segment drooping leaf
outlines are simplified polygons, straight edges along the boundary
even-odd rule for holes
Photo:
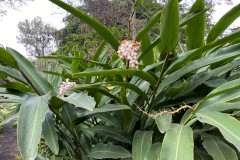
[[[77,107],[83,108],[88,110],[92,111],[95,106],[96,103],[93,97],[86,95],[88,94],[82,93],[77,93],[79,94],[74,93],[69,96],[67,97],[62,97],[61,99],[69,103],[73,104]]]
[[[202,137],[203,139],[203,145],[206,149],[208,153],[212,156],[214,160],[238,160],[238,158],[236,152],[229,146],[224,142],[218,138],[214,136],[204,134]]]
[[[154,16],[153,14],[153,16],[146,24],[138,34],[136,37],[136,41],[140,42],[144,35],[148,33],[160,20],[161,14],[162,16],[162,11],[157,12]]]
[[[90,152],[88,156],[92,158],[101,159],[110,158],[115,159],[122,158],[126,158],[131,157],[131,153],[122,147],[121,146],[117,146],[110,144],[105,144],[99,143],[97,144],[96,144]]]
[[[178,0],[168,0],[168,1],[165,6],[162,13],[160,25],[160,35],[162,44],[165,51],[169,53],[169,52],[173,52],[173,51],[177,44],[178,40],[179,22],[179,15]]]
[[[136,131],[134,135],[132,149],[132,156],[133,160],[144,160],[145,157],[152,144],[152,136],[153,132],[151,131]]]
[[[48,112],[45,117],[45,119],[42,126],[43,128],[43,135],[46,142],[48,146],[51,150],[53,153],[57,155],[59,151],[58,136],[56,132],[55,125],[56,125],[56,121],[54,116],[53,113],[49,112]]]
[[[210,31],[207,38],[207,43],[213,42],[216,39],[233,23],[240,15],[240,4],[238,4],[229,11],[222,17],[221,18],[213,27]]]
[[[56,95],[57,94],[53,87],[51,85],[45,78],[37,68],[22,55],[15,50],[10,48],[7,48],[7,51],[12,54],[17,61],[18,65],[22,71],[23,73],[21,74],[25,74],[31,82],[32,84],[37,90],[41,95],[48,94],[46,93],[51,92],[52,95]]]
[[[183,125],[177,124],[172,124],[171,126],[166,133],[163,141],[161,153],[161,160],[193,160],[193,132],[191,128]]]
[[[155,123],[156,123],[158,128],[161,133],[165,133],[170,127],[172,122],[172,114],[164,113],[162,114],[155,119]]]
[[[1,47],[0,48],[0,61],[4,62],[5,63],[6,63],[12,67],[16,69],[19,69],[17,62],[13,56],[7,51]]]
[[[144,159],[145,160],[160,160],[160,154],[162,146],[163,145],[159,142],[152,144],[151,148],[149,149]]]
[[[25,78],[21,75],[21,73],[14,69],[8,68],[10,67],[0,66],[0,73],[1,73],[12,78],[14,78],[14,79],[19,81],[25,84],[29,84],[28,83]]]
[[[145,57],[143,57],[142,61],[144,66],[150,65],[154,63],[154,54],[153,49],[149,49],[147,52]],[[145,34],[147,35],[143,36],[141,43],[141,50],[144,51],[151,45],[151,36],[150,38],[149,34]]]
[[[102,126],[98,125],[100,126],[95,126],[90,128],[84,129],[86,130],[98,133],[102,135],[110,137],[119,141],[131,144],[132,142],[130,134],[128,132],[121,130],[117,128],[105,126]]]
[[[204,42],[205,23],[206,19],[206,13],[204,13],[197,16],[188,23],[186,29],[187,40],[186,42],[188,51],[193,49],[202,47]],[[196,1],[192,6],[189,12],[189,14],[190,14],[197,11],[205,8],[205,5],[203,0],[196,0]]]
[[[28,87],[22,83],[20,82],[11,82],[4,84],[0,85],[0,87],[2,87],[12,89],[18,90],[22,92],[34,92],[34,90]]]
[[[42,131],[42,124],[45,118],[45,116],[48,110],[48,106],[47,102],[48,100],[47,96],[30,96],[22,103],[18,119],[17,130],[18,143],[21,155],[22,155],[24,159],[29,160],[30,160],[34,159],[37,155],[37,151],[38,145]]]
[[[222,134],[225,139],[229,142],[233,144],[239,151],[240,149],[240,131],[239,133],[240,122],[231,116],[224,113],[215,112],[207,111],[200,111],[196,113],[196,115],[199,121],[205,123],[212,125],[218,128]]]
[[[120,45],[119,41],[114,36],[107,28],[97,21],[91,17],[77,9],[59,0],[49,0],[65,10],[77,17],[79,18],[86,23],[95,30],[96,30],[98,34],[102,36],[114,49],[116,51],[118,50],[118,46]]]
[[[147,81],[153,86],[157,85],[156,84],[156,82],[155,78],[148,73],[140,70],[134,69],[123,69],[121,70],[107,70],[92,72],[85,72],[77,73],[73,75],[74,78],[81,77],[95,76],[99,76],[116,75],[123,75],[121,76],[129,75],[136,76],[142,79]]]

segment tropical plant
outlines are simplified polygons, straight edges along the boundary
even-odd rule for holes
[[[79,18],[93,28],[103,39],[91,60],[84,59],[80,52],[75,52],[73,56],[52,55],[38,58],[53,59],[58,60],[54,67],[47,64],[44,73],[39,72],[28,60],[15,50],[11,48],[4,49],[0,48],[0,59],[12,67],[0,66],[0,70],[3,75],[9,76],[17,80],[2,85],[1,93],[10,99],[4,100],[17,104],[16,111],[12,117],[18,117],[17,123],[18,141],[20,151],[25,160],[34,159],[37,155],[37,147],[42,134],[53,154],[51,159],[122,159],[145,160],[173,160],[213,159],[218,160],[225,159],[238,160],[240,151],[240,138],[239,105],[240,101],[239,72],[235,69],[240,66],[240,46],[239,41],[240,31],[236,31],[222,38],[218,38],[240,14],[240,3],[223,16],[214,26],[204,41],[205,21],[205,13],[210,8],[205,8],[203,0],[196,0],[186,17],[179,20],[178,0],[168,0],[163,10],[155,14],[133,40],[128,39],[120,43],[107,28],[86,14],[59,0],[49,0]],[[180,53],[175,50],[179,39],[179,27],[186,27],[187,41],[187,51]],[[148,33],[160,21],[160,35],[152,43]],[[115,52],[111,59],[106,56],[110,48],[114,48]],[[135,5],[134,10],[140,5],[141,1],[137,0]],[[140,50],[138,55],[134,54],[138,51],[139,42],[141,42]]]

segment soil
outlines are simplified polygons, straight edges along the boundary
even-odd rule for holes
[[[4,125],[3,130],[3,131],[0,135],[0,160],[14,160],[16,156],[18,153],[17,136],[17,134],[16,129],[12,128],[12,124],[14,124],[14,120],[13,120],[8,123]]]

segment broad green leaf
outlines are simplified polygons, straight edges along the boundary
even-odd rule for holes
[[[161,153],[162,144],[158,142],[153,144],[152,145],[150,149],[149,149],[144,159],[145,160],[160,160],[160,151]]]
[[[107,28],[97,21],[91,17],[77,9],[59,0],[49,0],[65,10],[77,17],[79,18],[86,23],[95,30],[96,30],[98,34],[102,36],[114,49],[116,51],[118,50],[118,46],[120,45],[119,41],[114,36]]]
[[[20,82],[11,82],[4,84],[0,85],[0,87],[2,87],[12,89],[18,90],[22,92],[34,92],[34,90],[33,89],[28,87],[22,83]]]
[[[48,146],[54,154],[58,154],[59,150],[58,140],[58,136],[56,132],[55,125],[56,125],[56,121],[54,116],[52,112],[48,112],[45,117],[45,119],[42,126],[43,130],[43,135],[46,142]]]
[[[161,45],[161,41],[160,37],[157,37],[152,44],[150,44],[147,48],[143,50],[141,54],[139,54],[138,59],[138,61],[142,61],[140,60],[145,59],[148,57],[146,57],[150,51],[152,51],[154,47],[158,46],[156,45]]]
[[[147,52],[144,54],[146,54],[142,59],[142,61],[143,65],[148,66],[146,65],[150,65],[154,63],[154,54],[153,49],[149,49],[148,48],[151,44],[151,36],[150,38],[149,34],[145,34],[145,36],[143,36],[141,43],[141,50],[144,51],[147,49],[148,49]]]
[[[0,73],[1,73],[12,78],[14,78],[14,79],[19,81],[25,84],[29,84],[28,83],[25,78],[21,75],[21,73],[14,69],[8,68],[10,67],[0,66]]]
[[[231,25],[240,15],[240,4],[238,4],[229,11],[222,17],[221,18],[213,27],[210,31],[207,38],[207,43],[211,43],[212,42],[216,39]]]
[[[153,14],[153,16],[146,24],[143,28],[138,34],[136,37],[136,41],[140,42],[141,40],[144,36],[146,34],[159,22],[162,14],[162,11],[157,12],[154,16]]]
[[[94,61],[79,57],[74,57],[60,56],[38,56],[38,58],[49,59],[55,59],[70,60],[79,60],[89,62],[91,64],[99,65],[100,66],[107,69],[112,69],[112,67],[108,64]]]
[[[133,160],[144,160],[145,157],[152,144],[152,138],[153,132],[151,131],[136,131],[134,135],[132,149],[132,156]]]
[[[15,50],[10,48],[7,48],[7,51],[11,53],[15,58],[17,61],[18,65],[22,71],[22,74],[24,74],[41,95],[48,94],[46,93],[51,92],[52,95],[56,95],[57,94],[53,87],[51,85],[45,78],[37,68],[22,55]]]
[[[189,127],[178,124],[172,124],[170,128],[166,133],[163,141],[161,153],[161,160],[193,160],[193,145],[194,147],[193,140],[193,132],[191,128]]]
[[[212,160],[211,156],[209,156],[206,152],[202,151],[199,149],[194,149],[194,160]]]
[[[139,7],[143,1],[144,0],[136,0],[133,8],[134,8],[134,11],[136,11]]]
[[[73,61],[72,59],[72,62],[70,66],[70,69],[72,73],[76,73],[79,72],[78,68],[80,64],[79,61],[74,59]],[[80,57],[80,52],[74,52],[74,57]],[[84,71],[83,69],[82,71]]]
[[[77,73],[73,75],[74,78],[81,77],[97,76],[101,76],[116,75],[120,75],[124,76],[127,75],[136,76],[142,79],[147,81],[153,86],[155,86],[157,82],[155,78],[148,73],[137,69],[122,69],[120,70],[107,70],[92,72],[85,72]]]
[[[90,152],[88,156],[92,158],[101,159],[110,158],[115,159],[122,158],[126,158],[131,157],[131,153],[122,147],[121,146],[117,146],[110,144],[105,144],[99,143],[97,144],[96,144]]]
[[[19,69],[17,62],[13,56],[7,51],[1,47],[0,48],[0,61],[1,61],[7,64],[16,69]]]
[[[33,97],[29,97],[22,103],[18,119],[17,130],[18,143],[21,155],[22,155],[25,160],[30,160],[34,159],[37,155],[38,144],[40,140],[40,138],[42,131],[42,124],[45,118],[45,116],[48,111],[48,103],[47,105],[48,100],[47,96],[31,96]]]
[[[172,98],[178,94],[180,92],[185,89],[188,84],[189,83],[185,80],[183,80],[183,82],[179,85],[175,87],[172,87],[168,89],[165,95],[167,98]]]
[[[130,133],[127,132],[119,129],[119,128],[110,127],[106,126],[102,126],[98,125],[100,126],[94,126],[90,128],[86,128],[85,130],[86,130],[98,133],[102,135],[110,137],[118,141],[127,143],[131,144],[132,142],[131,138]]]
[[[214,136],[204,134],[202,137],[203,139],[203,145],[206,149],[208,153],[212,156],[214,160],[238,160],[237,154],[236,153],[233,149],[224,142],[218,138]]]
[[[182,27],[187,24],[192,20],[199,16],[199,15],[203,14],[211,8],[212,7],[209,7],[204,9],[198,10],[196,11],[190,14],[189,14],[179,22],[179,24],[180,22],[179,27]]]
[[[236,80],[231,81],[224,84],[218,87],[209,93],[203,100],[204,101],[217,95],[221,94],[225,92],[234,91],[232,90],[240,89],[240,79],[236,79]]]
[[[240,55],[240,44],[236,44],[238,45],[233,45],[229,47],[225,48],[222,49],[209,56],[205,57],[201,59],[197,59],[197,60],[191,62],[183,68],[169,75],[163,80],[158,89],[158,93],[167,86],[174,82],[180,78],[184,75],[190,72],[208,65],[213,64],[226,59],[232,59],[239,55]]]
[[[206,13],[204,13],[197,16],[189,22],[188,23],[186,29],[187,40],[186,42],[188,51],[193,49],[202,47],[204,42],[205,23],[206,19]],[[203,0],[196,0],[196,1],[192,6],[189,12],[189,14],[190,14],[197,11],[205,8],[205,5]]]
[[[173,52],[173,51],[177,44],[178,40],[179,22],[179,15],[178,0],[168,0],[168,1],[165,6],[162,13],[160,27],[160,36],[162,41],[163,49],[167,52]]]
[[[224,113],[215,112],[207,111],[200,111],[195,114],[200,122],[209,124],[214,126],[218,128],[222,134],[225,139],[229,142],[233,144],[239,151],[240,149],[240,134],[239,130],[240,126],[240,121]]]
[[[220,111],[218,112],[224,111],[239,110],[240,110],[240,104],[239,102],[235,103],[221,102],[219,103],[217,102],[215,103],[211,105],[212,104],[205,106],[207,107],[202,107],[201,105],[201,111]]]
[[[120,110],[127,110],[132,109],[126,105],[118,104],[105,104],[104,106],[93,109],[93,111],[87,111],[89,110],[81,111],[79,114],[80,118],[81,117],[92,114],[107,112],[115,111]]]
[[[234,32],[234,33],[223,38],[210,43],[198,49],[192,50],[184,53],[184,55],[179,58],[170,65],[165,73],[166,74],[170,73],[176,70],[180,69],[184,66],[189,63],[190,60],[194,58],[200,54],[201,54],[206,51],[220,45],[223,45],[232,41],[240,36],[240,31],[239,31]]]
[[[97,61],[100,55],[103,50],[105,45],[106,45],[106,41],[104,41],[106,40],[102,41],[95,53],[92,58],[91,61]],[[89,68],[93,68],[94,67],[94,63],[90,63],[88,67]]]
[[[164,113],[160,115],[161,116],[156,117],[155,122],[156,123],[158,128],[161,133],[165,133],[170,127],[172,122],[172,114]]]
[[[73,104],[77,107],[83,108],[91,111],[94,109],[96,103],[93,97],[89,96],[85,93],[77,93],[79,94],[74,93],[69,96],[67,97],[62,97],[61,99],[71,104]]]

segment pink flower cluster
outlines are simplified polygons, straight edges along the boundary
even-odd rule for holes
[[[64,95],[66,92],[66,91],[72,87],[76,86],[76,82],[69,82],[69,79],[66,79],[66,82],[62,82],[62,85],[60,85],[59,92],[60,97],[64,97]]]
[[[137,68],[139,68],[136,66],[140,63],[137,60],[137,55],[139,51],[140,45],[140,43],[135,40],[131,41],[130,41],[125,40],[121,42],[123,43],[119,46],[117,53],[118,53],[120,58],[124,59],[129,60],[129,63],[132,69]]]

